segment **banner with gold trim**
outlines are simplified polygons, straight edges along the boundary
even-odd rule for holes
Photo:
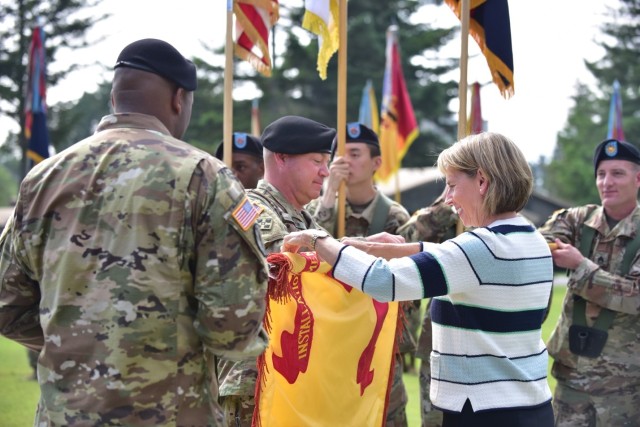
[[[269,302],[264,324],[270,336],[270,345],[258,361],[259,374],[256,392],[256,411],[253,425],[286,427],[313,426],[383,426],[393,374],[393,355],[396,350],[396,338],[402,329],[397,303],[380,303],[363,293],[331,278],[331,266],[319,260],[314,252],[300,253],[277,253],[267,256],[270,267]]]

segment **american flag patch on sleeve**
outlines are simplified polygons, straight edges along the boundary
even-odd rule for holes
[[[253,205],[249,199],[245,196],[238,206],[232,214],[232,216],[242,229],[246,231],[253,225],[263,209],[260,207]]]

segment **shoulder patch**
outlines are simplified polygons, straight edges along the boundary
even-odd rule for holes
[[[246,231],[255,223],[263,208],[252,204],[250,200],[245,196],[242,200],[232,213],[232,216],[241,228]]]
[[[257,219],[257,223],[261,231],[262,230],[270,230],[273,226],[273,222],[272,218],[265,217],[261,217]]]

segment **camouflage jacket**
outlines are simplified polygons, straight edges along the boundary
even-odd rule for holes
[[[374,219],[375,210],[378,203],[382,203],[381,198],[385,196],[378,190],[376,195],[372,202],[360,213],[355,213],[351,205],[347,200],[345,208],[345,236],[354,237],[364,237],[373,234],[370,229],[372,223]],[[337,206],[326,208],[322,207],[319,198],[308,204],[307,208],[319,225],[335,236],[337,233]],[[394,201],[390,201],[391,205],[382,230],[392,234],[396,234],[399,227],[406,223],[409,218],[409,214],[403,206]]]
[[[207,426],[222,424],[222,414],[217,403],[217,385],[213,367],[213,354],[233,358],[256,357],[267,345],[261,325],[265,311],[266,269],[256,225],[236,215],[247,200],[241,185],[225,166],[210,155],[170,136],[166,128],[155,117],[137,114],[117,114],[104,117],[95,134],[35,166],[22,183],[15,211],[0,238],[0,333],[40,352],[37,370],[41,393],[35,425],[70,426],[80,425]]]
[[[407,242],[415,242],[422,241],[427,242],[440,243],[451,238],[455,237],[458,216],[451,207],[447,205],[441,200],[437,199],[432,205],[417,210],[411,217],[408,222],[398,229],[397,233],[404,237]],[[423,316],[421,332],[418,339],[416,351],[416,356],[424,360],[426,364],[429,359],[432,348],[432,335],[431,320],[428,308]]]
[[[619,272],[627,243],[640,232],[640,206],[636,208],[629,216],[619,222],[613,229],[609,229],[603,210],[600,206],[588,205],[558,211],[539,229],[548,240],[557,238],[580,249],[582,229],[583,224],[596,230],[592,252],[589,257],[584,259],[578,268],[570,272],[568,287],[561,316],[548,344],[549,354],[561,365],[560,369],[571,387],[588,392],[606,392],[620,389],[622,385],[640,386],[640,308],[640,250],[634,257],[629,272],[624,276]],[[604,306],[615,312],[614,321],[608,331],[608,337],[602,354],[596,358],[581,357],[569,352],[568,331],[572,321],[575,294],[587,300],[587,324],[591,326]]]
[[[275,187],[261,179],[256,188],[246,191],[253,204],[263,209],[257,222],[267,253],[273,253],[280,252],[284,236],[294,231],[321,228],[305,210],[299,211],[294,208]],[[219,364],[220,396],[253,396],[255,389],[257,374],[256,360],[237,361],[221,360]]]

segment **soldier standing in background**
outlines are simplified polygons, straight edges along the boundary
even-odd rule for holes
[[[260,138],[246,133],[233,132],[232,155],[232,160],[231,169],[243,185],[245,189],[252,189],[256,187],[259,180],[263,178],[264,172],[263,149]],[[224,145],[221,141],[215,153],[216,158],[223,160],[224,149]]]
[[[602,205],[589,205],[560,210],[553,215],[540,230],[547,239],[557,244],[552,254],[555,265],[569,270],[570,274],[561,316],[548,344],[549,353],[554,359],[552,373],[557,381],[553,402],[557,427],[582,426],[598,427],[613,426],[640,426],[640,207],[637,200],[640,183],[640,151],[632,144],[615,140],[606,140],[598,145],[594,154],[595,179]]]
[[[257,214],[233,173],[214,157],[180,140],[189,124],[196,82],[196,67],[167,42],[144,38],[125,47],[116,61],[112,92],[113,114],[103,117],[95,134],[35,166],[23,180],[15,210],[0,239],[0,333],[40,353],[38,369],[41,396],[34,425],[223,426],[213,359],[215,355],[236,359],[258,356],[268,344],[261,326],[265,310],[266,266],[255,224]]]
[[[312,200],[319,197],[324,179],[329,175],[328,164],[335,130],[312,120],[296,116],[285,116],[275,121],[265,128],[261,138],[264,146],[265,175],[256,188],[248,191],[249,198],[262,211],[258,221],[260,231],[267,253],[280,252],[284,236],[293,231],[321,228],[303,207]],[[258,372],[255,358],[251,360],[236,362],[222,359],[219,364],[220,394],[224,410],[228,416],[229,426],[251,427],[255,406],[254,396]]]
[[[409,214],[403,206],[385,196],[374,184],[374,175],[381,163],[381,155],[378,137],[371,129],[359,123],[347,123],[345,155],[334,159],[331,164],[327,188],[322,197],[311,202],[307,208],[312,214],[320,226],[331,232],[334,237],[337,233],[337,192],[342,181],[346,182],[345,236],[354,237],[365,237],[385,231],[391,234],[396,234],[399,227],[409,219]],[[407,427],[406,406],[408,399],[402,377],[403,372],[402,353],[415,352],[416,344],[407,327],[399,344],[400,352],[395,358],[394,377],[389,399],[386,423],[386,427]],[[402,303],[406,316],[411,308],[411,303]],[[334,153],[337,145],[337,139],[334,143]]]
[[[459,220],[458,216],[450,206],[444,203],[444,193],[430,205],[415,212],[406,224],[396,232],[408,242],[417,242],[422,241],[427,242],[440,243],[451,238],[455,237],[457,224]],[[420,394],[421,401],[420,406],[422,427],[440,427],[442,423],[442,412],[434,408],[429,397],[429,389],[431,380],[430,357],[432,346],[432,329],[430,311],[430,299],[423,317],[422,326],[417,345],[416,355],[421,361],[419,374]]]

